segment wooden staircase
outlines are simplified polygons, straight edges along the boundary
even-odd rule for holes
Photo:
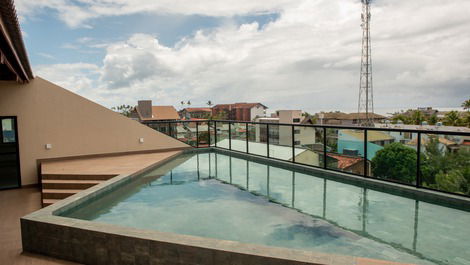
[[[73,195],[81,191],[103,182],[117,175],[113,174],[89,174],[91,175],[83,174],[42,174],[42,206],[44,207],[52,204],[63,199]]]

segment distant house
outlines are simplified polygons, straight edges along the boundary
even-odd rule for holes
[[[340,170],[345,172],[356,173],[354,174],[364,175],[364,162],[363,158],[344,155],[339,154],[327,153],[328,167]],[[370,175],[371,171],[370,165],[370,161],[366,161],[367,165],[367,174]]]
[[[337,152],[340,154],[355,156],[364,156],[364,131],[360,130],[338,130],[338,139]],[[374,157],[377,151],[381,150],[384,146],[394,142],[395,138],[389,134],[384,132],[378,131],[368,131],[367,136],[367,159],[370,160]]]
[[[152,106],[152,100],[140,100],[137,105],[131,112],[130,117],[141,122],[156,121],[172,121],[179,120],[180,118],[176,109],[172,106]]]
[[[357,125],[366,118],[366,113],[344,113],[339,111],[337,112],[322,112],[316,114],[316,124],[333,125]],[[373,113],[369,113],[369,115],[372,119],[374,123],[380,123],[386,120],[386,117],[378,114]]]
[[[183,119],[189,120],[192,119],[206,119],[210,118],[212,112],[212,108],[184,108],[183,110],[179,111],[179,114],[182,120]]]
[[[212,115],[217,116],[226,116],[222,119],[241,121],[253,121],[257,117],[264,117],[265,115],[266,106],[260,103],[235,103],[233,104],[221,104],[215,105],[212,109]]]

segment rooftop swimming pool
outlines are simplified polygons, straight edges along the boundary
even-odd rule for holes
[[[184,154],[143,174],[131,182],[97,199],[62,214],[62,216],[123,226],[248,243],[370,258],[417,264],[445,264],[460,265],[470,264],[470,212],[379,191],[364,186],[348,184],[322,176],[322,173],[313,174],[285,169],[277,166],[216,152]]]

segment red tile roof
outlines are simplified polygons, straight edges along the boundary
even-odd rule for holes
[[[210,108],[205,108],[199,107],[201,108],[187,108],[183,109],[186,110],[188,112],[210,112],[213,110]]]
[[[253,108],[253,107],[261,105],[262,106],[265,108],[267,108],[266,106],[260,103],[234,103],[232,104],[219,104],[214,106],[214,108],[230,108],[228,107],[235,108]]]
[[[138,107],[135,108],[138,114],[140,119],[143,121],[164,120],[179,120],[180,118],[176,110],[173,106],[152,106],[152,117],[150,118],[143,118],[141,115]]]
[[[328,156],[336,159],[337,161],[338,159],[338,168],[340,169],[344,169],[349,167],[363,160],[363,158],[357,157],[353,157],[340,155],[332,154],[327,154]]]

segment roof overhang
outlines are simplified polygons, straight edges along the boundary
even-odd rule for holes
[[[32,72],[27,55],[22,36],[14,5],[13,0],[2,0],[2,4],[0,6],[0,80],[15,80],[22,83],[27,82],[33,78]]]

